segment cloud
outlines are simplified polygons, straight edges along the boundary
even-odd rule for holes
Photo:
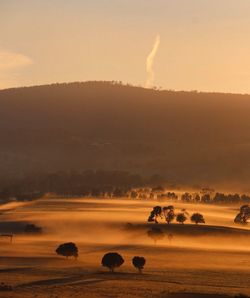
[[[5,70],[10,70],[15,69],[29,65],[33,63],[33,61],[28,57],[22,54],[18,53],[16,53],[0,49],[0,71]]]
[[[0,88],[6,88],[17,85],[18,83],[18,79],[19,75],[18,71],[25,67],[30,66],[28,65],[34,64],[33,63],[32,59],[27,56],[20,53],[18,53],[6,50],[0,48],[0,80],[1,80],[0,84]]]
[[[160,44],[160,35],[157,35],[152,49],[148,56],[147,55],[146,64],[147,78],[145,86],[148,88],[152,87],[154,81],[155,75],[153,68],[154,60]]]

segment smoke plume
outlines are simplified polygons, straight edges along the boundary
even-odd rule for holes
[[[146,85],[145,83],[146,88],[148,88],[152,87],[154,81],[155,75],[153,68],[154,60],[156,54],[160,44],[160,37],[161,36],[157,35],[152,49],[148,56],[147,55],[146,66],[147,76]]]

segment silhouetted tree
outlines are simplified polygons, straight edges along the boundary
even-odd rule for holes
[[[244,205],[240,207],[240,211],[236,216],[234,220],[235,223],[246,224],[247,224],[247,222],[250,217],[250,206],[248,205]]]
[[[178,196],[173,192],[167,192],[166,194],[167,198],[172,199],[178,199]]]
[[[190,220],[196,224],[201,223],[205,223],[205,221],[203,215],[199,213],[194,213],[191,217],[190,219],[192,219]]]
[[[135,256],[134,258],[133,256],[132,262],[134,266],[134,267],[138,269],[139,273],[142,273],[142,269],[143,269],[146,262],[145,258],[143,257]]]
[[[202,195],[201,200],[202,203],[210,203],[211,201],[211,197],[209,193]]]
[[[106,254],[105,254],[102,259],[102,262],[101,262],[103,266],[109,268],[111,272],[114,272],[114,269],[121,266],[124,262],[124,260],[121,255],[115,252],[111,252]]]
[[[198,194],[194,194],[193,199],[195,203],[199,203],[201,200],[200,195]]]
[[[71,242],[67,242],[69,243],[66,243],[59,245],[57,249],[56,248],[56,252],[59,256],[60,255],[64,256],[68,258],[68,257],[73,256],[76,258],[78,257],[78,250],[77,246],[73,243]]]
[[[175,216],[174,210],[174,206],[170,205],[171,206],[163,207],[163,213],[165,217],[167,223],[169,224],[174,220]]]
[[[151,230],[147,231],[147,235],[151,238],[152,238],[155,244],[156,244],[158,240],[162,240],[165,236],[165,235],[160,228],[153,227]]]
[[[184,212],[180,212],[182,213],[177,214],[176,219],[176,221],[182,224],[184,224],[184,223],[187,219],[187,217]]]
[[[191,202],[192,198],[192,195],[191,194],[186,192],[187,193],[184,193],[181,197],[182,201],[187,202]]]
[[[125,191],[123,189],[119,188],[115,188],[113,192],[113,196],[116,197],[124,197],[125,195]]]
[[[162,208],[159,206],[155,206],[151,212],[151,213],[148,219],[148,222],[153,222],[158,223],[158,217],[162,217]]]
[[[133,198],[137,198],[138,197],[138,193],[134,190],[132,190],[130,195],[132,199]]]

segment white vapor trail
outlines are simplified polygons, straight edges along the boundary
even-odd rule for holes
[[[152,49],[148,56],[147,57],[146,64],[147,78],[146,82],[145,87],[148,88],[152,87],[154,81],[155,75],[153,68],[154,60],[155,57],[159,47],[160,43],[160,35],[157,35]]]

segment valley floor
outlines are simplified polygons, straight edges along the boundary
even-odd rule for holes
[[[188,209],[202,208],[205,216],[208,220],[209,228],[201,227],[202,233],[193,233],[194,229],[193,225],[188,224],[183,227],[172,225],[171,232],[175,234],[171,243],[165,238],[155,244],[147,235],[147,229],[156,226],[142,223],[155,202],[141,202],[84,200],[54,200],[46,200],[18,207],[1,214],[2,221],[5,225],[0,226],[0,232],[14,222],[18,230],[20,224],[31,222],[44,227],[44,232],[40,235],[28,236],[17,231],[12,244],[1,238],[0,255],[0,281],[13,286],[13,291],[0,292],[0,297],[9,298],[46,298],[99,297],[121,298],[146,297],[179,298],[209,298],[216,297],[221,298],[232,297],[237,294],[242,293],[250,295],[250,253],[249,229],[245,229],[243,234],[237,230],[234,235],[224,235],[228,229],[218,226],[220,217],[223,227],[228,220],[228,225],[235,210],[230,207],[221,207],[209,206],[205,207],[188,205]],[[107,252],[119,252],[124,257],[125,263],[112,274],[105,268],[101,266],[102,256]],[[76,243],[79,249],[79,256],[77,260],[64,258],[56,255],[55,250],[59,243],[71,241]],[[131,264],[132,257],[137,255],[146,257],[146,265],[143,274],[139,274]],[[128,231],[123,227],[126,223],[125,218],[134,225],[141,227],[133,231]],[[167,225],[160,224],[160,226],[166,234]],[[212,229],[213,223],[217,224],[216,232]],[[185,229],[185,234],[181,234],[179,229]]]

